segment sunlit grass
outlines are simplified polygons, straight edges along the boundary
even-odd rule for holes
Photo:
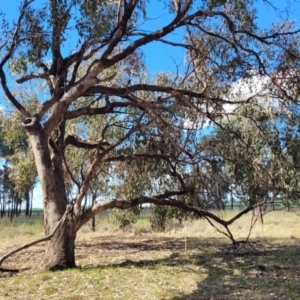
[[[43,218],[42,214],[34,215],[34,216],[30,218],[23,216],[17,217],[10,220],[10,218],[6,217],[0,219],[0,236],[1,244],[0,249],[9,249],[12,247],[20,246],[21,245],[44,235],[43,222]]]

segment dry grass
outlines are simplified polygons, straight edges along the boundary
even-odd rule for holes
[[[105,220],[100,220],[95,234],[86,226],[79,232],[76,247],[76,253],[78,268],[54,273],[41,271],[40,266],[43,256],[43,245],[39,245],[18,254],[6,261],[3,268],[29,268],[18,273],[0,272],[0,299],[144,299],[171,299],[175,300],[194,299],[300,299],[300,255],[299,246],[300,238],[299,217],[294,213],[280,211],[265,215],[263,224],[258,222],[252,232],[252,241],[260,241],[251,247],[247,245],[234,250],[228,241],[208,225],[205,221],[187,222],[181,225],[174,223],[165,234],[151,233],[145,220],[121,232]],[[41,221],[20,223],[16,227],[0,220],[0,237],[2,242],[0,246],[0,255],[11,248],[32,240],[42,235]],[[243,238],[247,236],[252,216],[247,216],[233,225],[232,229],[236,237]],[[229,211],[223,218],[229,218],[233,215]]]

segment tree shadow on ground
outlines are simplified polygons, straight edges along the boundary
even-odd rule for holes
[[[162,237],[154,239],[142,239],[137,242],[133,240],[107,239],[96,244],[80,245],[87,247],[92,246],[93,249],[101,248],[102,253],[106,252],[111,256],[118,252],[133,254],[131,259],[127,254],[125,260],[117,262],[111,262],[107,261],[96,266],[86,266],[82,269],[101,268],[126,268],[130,267],[141,268],[154,268],[159,265],[171,268],[184,268],[184,273],[194,273],[199,274],[199,280],[195,289],[189,293],[183,293],[171,299],[176,300],[213,299],[300,299],[300,251],[298,243],[291,244],[277,243],[269,239],[267,243],[241,246],[235,249],[227,243],[223,243],[216,239],[187,238],[188,249],[185,249],[185,243],[183,239]],[[172,251],[169,255],[162,258],[136,259],[135,253],[159,251],[162,250]]]
[[[192,293],[173,298],[173,300],[198,299],[296,299],[300,299],[300,254],[298,245],[280,245],[269,247],[261,247],[258,251],[246,245],[244,247],[237,249],[222,247],[217,251],[202,256],[197,254],[194,260],[198,262],[199,266],[203,266],[207,273],[206,279],[198,282],[197,289]]]
[[[159,275],[165,275],[166,271],[175,277],[172,282],[173,286],[162,286],[168,296],[164,299],[180,300],[205,299],[231,299],[300,299],[300,244],[298,240],[265,240],[253,247],[246,245],[241,246],[235,250],[228,242],[223,239],[192,238],[156,236],[152,235],[132,236],[116,235],[114,236],[98,236],[87,242],[79,241],[76,245],[76,256],[83,272],[95,269],[103,270],[123,268],[131,271],[132,267],[142,271],[155,270],[156,278],[150,278],[154,282],[160,281]],[[17,254],[8,261],[5,267],[12,268],[22,265],[32,268],[32,261],[37,262],[43,258],[43,247],[41,246],[31,248],[26,252]],[[186,284],[178,281],[191,278],[192,282],[189,288],[180,290],[178,287],[174,295],[175,285]],[[1,272],[0,277],[14,276],[18,273],[6,272]]]

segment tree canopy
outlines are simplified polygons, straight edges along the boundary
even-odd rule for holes
[[[59,0],[38,1],[24,0],[20,4],[18,17],[12,22],[4,18],[1,35],[0,80],[7,100],[19,113],[31,147],[43,193],[46,235],[51,239],[47,247],[48,268],[74,266],[74,240],[78,229],[96,214],[111,208],[128,209],[146,203],[175,207],[192,215],[216,222],[223,226],[225,234],[235,243],[228,226],[242,215],[262,205],[270,193],[278,194],[293,190],[298,191],[297,173],[295,167],[297,156],[295,149],[298,137],[289,116],[299,116],[295,113],[299,94],[299,31],[290,20],[261,30],[256,22],[255,1],[163,1],[164,11],[157,12],[157,18],[165,13],[172,18],[161,27],[150,30],[144,25],[149,22],[147,1]],[[174,61],[177,70],[150,74],[144,59],[144,47],[151,43],[161,43],[172,48],[184,49],[185,54],[181,61]],[[247,206],[231,220],[225,221],[207,209],[216,207],[222,209],[230,191]],[[85,195],[96,187],[98,192],[97,198],[88,209],[84,204]],[[292,142],[284,146],[290,126]],[[174,41],[172,34],[182,34],[182,42]],[[247,96],[242,93],[244,85],[251,87]],[[251,89],[257,80],[261,82],[259,88]],[[157,60],[165,59],[157,53]]]

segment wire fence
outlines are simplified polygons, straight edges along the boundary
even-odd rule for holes
[[[273,199],[275,200],[270,200],[263,204],[262,205],[263,209],[266,211],[280,210],[284,210],[291,211],[296,209],[300,209],[300,199],[298,200],[289,201],[280,199]],[[225,210],[241,210],[246,208],[247,206],[244,202],[240,201],[241,202],[226,202],[225,205]]]

